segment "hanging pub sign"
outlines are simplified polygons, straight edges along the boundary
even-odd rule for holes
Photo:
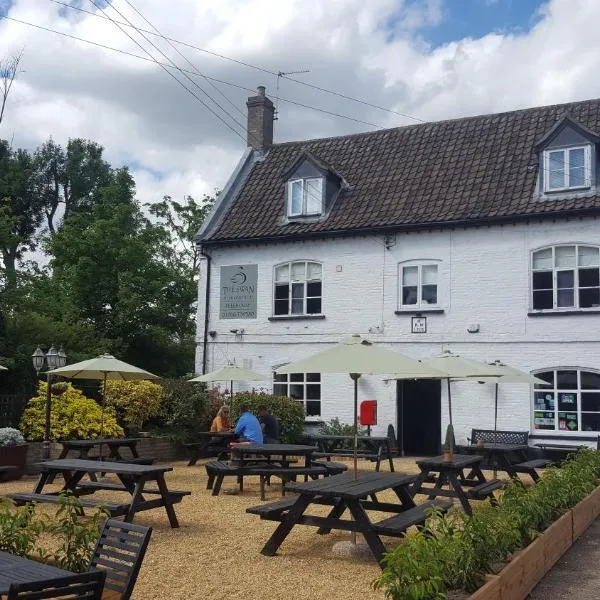
[[[245,265],[224,266],[220,268],[220,319],[257,319],[257,290],[258,264]]]

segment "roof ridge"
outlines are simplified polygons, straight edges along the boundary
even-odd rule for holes
[[[457,117],[435,121],[427,121],[423,123],[417,123],[379,129],[374,131],[366,131],[349,134],[325,137],[320,137],[303,140],[293,140],[275,143],[270,148],[300,144],[309,144],[315,142],[320,142],[339,139],[346,139],[364,136],[373,136],[399,130],[405,130],[440,124],[502,116],[541,110],[564,108],[564,107],[596,102],[600,102],[600,98],[588,98],[588,99],[548,105],[530,107],[495,113],[486,113],[461,117]]]

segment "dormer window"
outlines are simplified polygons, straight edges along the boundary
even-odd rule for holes
[[[288,182],[288,217],[321,215],[323,211],[323,177],[311,178],[294,179]]]
[[[544,151],[544,172],[545,192],[551,192],[578,189],[583,189],[591,187],[591,158],[590,145],[567,148],[553,149]]]

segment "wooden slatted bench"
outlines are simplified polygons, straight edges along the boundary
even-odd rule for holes
[[[348,467],[345,464],[331,461],[312,461],[311,465],[326,467],[328,476],[337,475],[342,473],[346,471]]]
[[[497,502],[493,494],[496,490],[504,488],[507,482],[497,479],[492,479],[468,489],[467,496],[476,500],[482,500],[489,499],[492,504],[496,506]]]
[[[247,469],[236,465],[232,465],[225,461],[211,461],[204,465],[208,476],[207,489],[212,489],[212,496],[218,496],[224,477],[229,476],[234,476],[238,477],[238,482],[240,486],[240,490],[243,490],[243,475],[247,473]]]
[[[31,503],[46,503],[59,504],[62,499],[58,494],[15,493],[7,495],[19,506]],[[83,507],[89,508],[104,507],[110,512],[111,516],[121,516],[126,515],[129,509],[130,505],[126,503],[117,503],[94,500],[78,499]]]
[[[104,481],[90,481],[82,484],[78,487],[77,492],[78,495],[82,495],[94,493],[95,490],[119,491],[124,492],[128,491],[122,483],[116,483]],[[168,493],[173,503],[177,503],[181,501],[184,496],[191,495],[191,491],[173,490],[169,490]],[[154,494],[160,494],[160,491],[156,488],[144,488],[143,493]]]
[[[472,445],[476,445],[480,441],[490,443],[521,445],[528,445],[529,439],[529,432],[525,431],[510,431],[496,430],[472,429],[471,438],[467,438]]]
[[[408,528],[415,525],[420,525],[424,524],[427,518],[427,509],[436,509],[445,512],[452,506],[452,501],[443,501],[433,500],[404,511],[401,513],[378,522],[373,525],[374,531],[380,534],[399,537],[405,535]]]
[[[341,449],[337,449],[330,452],[315,452],[311,455],[315,458],[324,458],[330,462],[332,457],[341,458],[353,458],[354,454],[353,450]],[[356,455],[358,459],[363,459],[372,461],[376,463],[376,471],[379,471],[382,457],[383,448],[380,446],[377,452],[366,452],[362,450],[358,451]]]
[[[516,472],[520,473],[524,473],[530,475],[534,481],[539,481],[539,475],[536,469],[545,468],[553,462],[547,459],[534,459],[527,461],[511,465],[512,469]]]
[[[297,499],[296,497],[289,497],[281,500],[246,508],[247,513],[259,515],[261,519],[268,520],[281,521],[285,513],[287,513],[293,506]],[[315,503],[327,505],[333,505],[333,502],[327,501],[316,496],[312,502]]]
[[[323,466],[314,465],[309,467],[258,467],[260,468],[252,467],[248,468],[247,474],[252,475],[258,475],[260,478],[260,488],[261,500],[265,500],[265,484],[269,481],[270,477],[277,477],[281,479],[281,494],[285,497],[285,484],[290,481],[295,481],[297,476],[309,476],[314,479],[320,475],[327,476],[328,474],[327,468]]]

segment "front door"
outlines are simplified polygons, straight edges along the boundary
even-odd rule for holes
[[[408,380],[397,382],[397,405],[398,445],[404,455],[417,456],[429,456],[438,455],[441,451],[441,382],[437,380]]]

